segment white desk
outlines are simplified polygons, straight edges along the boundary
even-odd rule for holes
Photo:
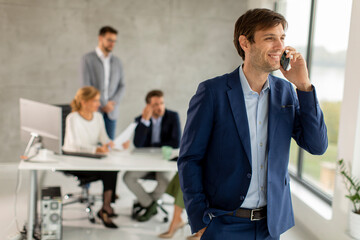
[[[56,160],[56,162],[41,162],[21,161],[18,168],[21,170],[27,170],[31,171],[30,178],[30,190],[28,222],[28,230],[27,239],[32,240],[34,223],[37,210],[37,170],[63,171],[66,170],[73,171],[71,170],[82,171],[177,171],[177,166],[176,162],[167,161],[163,159],[161,154],[160,149],[145,149],[139,152],[133,153],[129,150],[121,152],[111,152],[107,157],[100,159],[87,158],[81,157],[58,155],[50,155],[49,160]],[[40,161],[37,157],[33,157],[32,161]]]

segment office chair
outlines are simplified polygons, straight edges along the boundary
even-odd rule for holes
[[[163,219],[164,224],[165,223],[168,222],[169,219],[168,212],[163,206],[167,204],[162,200],[160,199],[156,201],[157,205],[157,208],[165,215]],[[134,202],[132,209],[132,213],[131,216],[134,220],[136,217],[143,209],[138,202]],[[151,181],[156,181],[156,175],[155,177],[156,172],[150,172],[142,178],[141,179],[141,180],[146,181],[150,180]]]
[[[66,176],[70,176],[74,178],[74,179],[78,181],[78,186],[81,187],[81,192],[77,194],[71,193],[65,194],[63,198],[64,198],[65,202],[63,205],[64,206],[75,203],[82,203],[86,204],[85,211],[87,214],[88,218],[91,223],[95,223],[95,218],[92,209],[93,204],[94,205],[95,201],[100,200],[100,196],[92,195],[89,193],[90,183],[99,180],[95,177],[80,178],[76,176],[67,171],[63,171],[63,172]],[[66,104],[62,104],[60,105],[56,105],[62,108],[62,145],[64,144],[64,140],[66,125],[66,118],[69,113],[71,113],[71,109],[70,105]]]
[[[75,203],[82,203],[86,204],[85,212],[87,213],[88,218],[91,223],[95,223],[95,218],[92,209],[92,207],[97,199],[97,196],[89,194],[90,182],[92,182],[96,180],[97,179],[90,179],[92,178],[87,179],[83,178],[79,179],[81,178],[74,177],[79,181],[79,185],[77,185],[81,187],[81,192],[80,194],[68,193],[63,196],[64,200],[71,200],[64,203],[63,202],[63,206],[69,205]],[[65,175],[71,176],[75,177],[72,174],[68,174],[67,172],[64,172]]]

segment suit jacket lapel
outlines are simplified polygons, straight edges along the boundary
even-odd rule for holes
[[[243,92],[240,81],[239,72],[239,67],[235,71],[229,74],[228,85],[231,89],[227,91],[227,93],[231,108],[236,125],[238,134],[244,147],[247,157],[251,165],[252,164],[251,155],[251,148],[250,139],[249,126],[247,117],[245,101]]]
[[[115,68],[114,63],[113,55],[110,56],[110,61],[109,66],[110,64],[109,80],[109,89],[114,87],[112,85],[113,83],[114,74],[113,72]]]
[[[269,104],[268,125],[268,147],[271,143],[275,133],[278,121],[277,120],[280,115],[281,103],[281,94],[278,92],[280,91],[276,83],[271,75],[269,75],[270,88],[269,95]]]
[[[104,68],[103,63],[99,56],[97,55],[96,51],[93,52],[94,56],[94,60],[96,65],[95,78],[96,83],[97,81],[98,86],[96,86],[100,92],[101,104],[103,106],[107,104],[107,102],[104,97]]]

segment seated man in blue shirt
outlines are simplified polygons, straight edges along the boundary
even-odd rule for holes
[[[146,147],[155,147],[170,146],[174,148],[178,148],[181,134],[179,117],[178,113],[169,110],[165,108],[163,91],[158,90],[153,90],[148,93],[146,97],[146,106],[143,111],[142,115],[135,119],[138,124],[135,130],[134,145],[139,148]],[[124,176],[124,181],[127,186],[136,196],[139,202],[140,208],[146,208],[144,215],[134,216],[137,220],[142,222],[148,220],[157,213],[156,202],[165,191],[171,177],[168,172],[156,172],[155,177],[158,183],[153,192],[147,193],[138,182],[138,179],[145,177],[150,172],[131,171],[133,172],[126,172]]]

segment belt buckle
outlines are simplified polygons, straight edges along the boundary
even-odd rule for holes
[[[262,219],[263,219],[263,217],[261,218],[255,218],[254,213],[254,212],[258,212],[262,210],[258,208],[259,209],[252,209],[251,212],[250,220],[253,221],[258,221]]]

